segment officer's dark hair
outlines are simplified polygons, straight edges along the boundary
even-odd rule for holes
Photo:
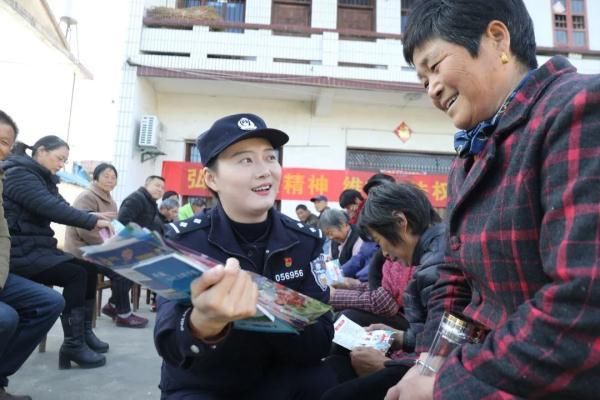
[[[296,207],[296,211],[301,209],[305,211],[308,211],[308,209],[306,205],[302,204],[298,204]]]
[[[7,114],[4,111],[0,110],[0,124],[4,124],[10,126],[12,129],[16,140],[19,130],[16,124],[12,118]]]
[[[13,145],[12,153],[18,155],[25,155],[27,150],[31,150],[31,156],[34,157],[39,149],[42,148],[48,151],[50,151],[64,147],[70,149],[68,144],[62,139],[57,136],[53,135],[48,135],[41,138],[32,146],[30,146],[22,142],[15,142],[14,147]]]
[[[379,185],[385,182],[395,182],[395,180],[393,176],[383,173],[376,173],[369,178],[367,182],[363,187],[363,192],[367,194],[368,196],[369,191],[374,187]]]
[[[421,0],[411,10],[407,26],[402,38],[404,58],[410,65],[414,65],[413,58],[415,50],[430,40],[438,38],[465,48],[474,59],[478,56],[481,38],[490,23],[495,20],[500,21],[506,25],[510,34],[510,47],[511,51],[521,63],[531,69],[537,68],[536,45],[533,23],[522,0]]]
[[[413,234],[421,235],[429,226],[441,222],[441,219],[422,190],[416,186],[408,183],[385,183],[371,189],[359,218],[358,223],[360,231],[364,234],[371,231],[375,231],[393,245],[403,242],[398,233],[399,219],[395,214],[402,213],[406,218],[410,229]]]
[[[215,157],[209,161],[205,166],[207,168],[215,172],[219,171],[218,170],[217,163],[217,157]],[[206,185],[208,189],[214,197],[219,201],[219,197],[217,192],[212,189],[207,185]]]
[[[116,178],[117,176],[118,178],[118,174],[116,169],[112,164],[103,162],[103,163],[98,164],[95,168],[92,175],[94,181],[98,181],[100,176],[105,170],[110,169],[114,172]]]
[[[357,199],[361,201],[364,199],[360,192],[354,189],[347,189],[343,191],[342,191],[339,197],[339,201],[341,208],[345,208],[352,204],[356,203]]]
[[[145,181],[145,185],[148,185],[151,181],[156,179],[160,180],[164,182],[166,182],[164,177],[156,175],[152,175],[148,177],[147,177]]]

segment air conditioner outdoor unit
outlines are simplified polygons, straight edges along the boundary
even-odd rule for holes
[[[159,130],[160,124],[157,116],[151,115],[144,115],[141,119],[138,140],[138,146],[146,148],[157,148],[158,144],[159,134]]]

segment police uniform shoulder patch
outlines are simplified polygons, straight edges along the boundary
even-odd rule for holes
[[[300,232],[308,236],[316,238],[323,238],[322,233],[320,229],[302,223],[287,216],[282,214],[282,221],[285,226],[292,229],[297,232]]]
[[[200,229],[204,228],[210,225],[210,217],[204,213],[202,216],[196,216],[180,221],[173,222],[165,225],[165,236],[169,238],[175,238],[187,233]]]
[[[310,262],[310,266],[312,274],[317,284],[323,291],[327,290],[328,284],[326,269],[325,262],[322,257],[318,257],[318,258]]]

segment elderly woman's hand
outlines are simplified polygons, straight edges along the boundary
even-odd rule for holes
[[[343,281],[332,284],[333,287],[337,289],[352,289],[357,287],[360,285],[360,281],[357,279],[346,277],[345,277]]]
[[[384,400],[432,400],[435,376],[428,376],[420,375],[421,366],[416,365],[409,370],[398,383],[389,389]]]
[[[362,376],[367,375],[385,368],[385,361],[389,360],[382,351],[367,347],[357,347],[350,353],[351,363],[358,376]]]
[[[398,330],[381,323],[372,324],[364,328],[367,331],[384,330],[393,332],[392,335],[391,350],[398,350],[402,349],[403,342],[404,336],[404,331]]]
[[[109,220],[98,218],[95,226],[93,229],[98,231],[103,229],[107,229],[109,231],[110,235],[114,234],[114,231],[110,220]]]

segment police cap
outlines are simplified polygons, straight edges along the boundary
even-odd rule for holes
[[[197,140],[197,147],[199,151],[202,163],[206,165],[215,158],[228,147],[237,142],[252,138],[263,138],[269,141],[274,148],[282,147],[289,139],[287,134],[279,130],[267,127],[265,121],[257,115],[245,113],[226,116],[214,122],[210,129],[200,135]]]

